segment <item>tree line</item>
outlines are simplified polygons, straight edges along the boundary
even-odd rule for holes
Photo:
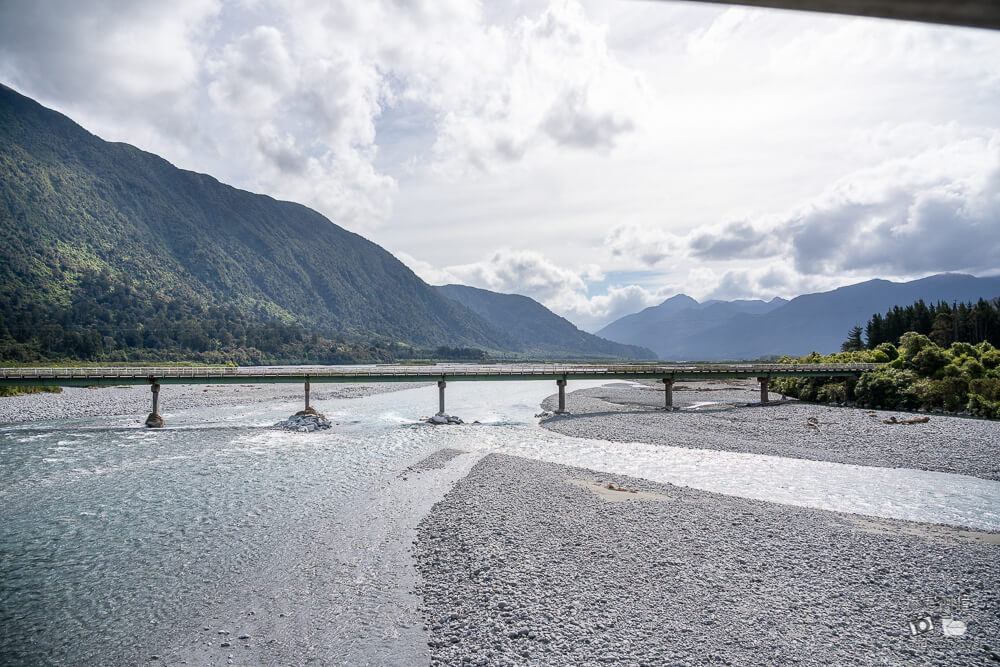
[[[199,296],[188,294],[169,298],[145,288],[142,283],[114,278],[105,272],[93,272],[82,277],[67,303],[60,304],[54,299],[31,299],[16,292],[0,302],[0,363],[186,361],[206,363],[248,365],[287,363],[341,364],[348,363],[381,363],[411,359],[486,360],[489,355],[480,349],[456,347],[420,348],[397,342],[307,329],[293,322],[285,322],[263,308],[207,305]]]
[[[927,304],[922,300],[905,307],[896,306],[883,315],[876,312],[863,328],[858,326],[851,329],[841,349],[847,351],[866,349],[872,350],[884,343],[896,344],[905,333],[913,332],[926,336],[937,346],[945,348],[956,342],[977,344],[985,341],[996,347],[1000,347],[1000,297],[989,300],[980,298],[978,302],[952,303],[941,301],[936,304]]]

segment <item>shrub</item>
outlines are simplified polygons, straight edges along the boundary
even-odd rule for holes
[[[985,397],[977,393],[970,393],[966,405],[966,409],[972,414],[976,416],[993,419],[1000,418],[1000,401],[992,401]]]
[[[933,407],[951,411],[957,411],[962,409],[967,401],[968,383],[963,377],[948,377],[943,379],[926,381],[925,389],[920,393],[920,404],[924,407]]]
[[[884,351],[875,349],[871,353],[871,358],[872,362],[877,363],[888,363],[891,359]]]
[[[969,382],[968,392],[978,394],[982,397],[992,401],[996,401],[1000,400],[1000,378],[982,378],[976,379]]]
[[[877,345],[874,351],[883,353],[888,357],[888,361],[893,361],[899,357],[899,353],[897,349],[893,344],[886,342]]]
[[[920,400],[915,393],[905,391],[916,381],[916,375],[911,371],[887,367],[871,372],[863,374],[859,380],[855,391],[859,402],[879,407],[905,407],[912,402]]]
[[[985,368],[978,359],[970,357],[965,359],[961,367],[962,373],[963,376],[969,379],[975,379],[982,378],[985,373]]]
[[[816,400],[823,402],[827,402],[842,403],[848,400],[848,395],[846,383],[842,382],[831,382],[821,386],[816,393]]]
[[[899,349],[885,342],[873,350],[842,352],[824,356],[814,352],[807,357],[798,359],[782,358],[783,362],[809,363],[858,361],[884,363],[878,370],[862,374],[860,380],[836,378],[788,378],[776,381],[775,389],[804,401],[841,402],[856,400],[861,404],[889,408],[911,409],[920,407],[959,411],[964,408],[979,416],[998,416],[996,407],[1000,402],[1000,351],[988,343],[956,343],[944,350],[925,336],[909,332],[901,337]]]
[[[989,343],[983,343],[978,346],[981,348],[980,359],[981,362],[986,369],[996,369],[1000,364],[1000,350],[997,349]]]
[[[932,344],[923,348],[912,357],[907,365],[914,370],[921,376],[930,376],[940,369],[947,365],[948,361],[943,351],[935,345]]]
[[[900,356],[906,363],[911,360],[924,349],[931,346],[936,347],[932,341],[926,336],[910,331],[902,335],[900,339]]]
[[[972,357],[978,360],[981,354],[981,350],[980,346],[974,345],[964,342],[955,342],[950,346],[949,351],[954,358],[958,358],[964,356]]]

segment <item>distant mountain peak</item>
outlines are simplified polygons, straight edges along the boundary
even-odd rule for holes
[[[670,297],[659,304],[659,307],[666,306],[690,306],[699,305],[699,302],[693,298],[683,293],[679,293],[671,297]]]
[[[525,353],[551,358],[562,357],[610,358],[623,359],[651,359],[656,357],[650,349],[611,341],[580,330],[570,322],[529,297],[516,294],[504,294],[467,286],[450,284],[436,287],[437,292],[467,308],[520,342]]]

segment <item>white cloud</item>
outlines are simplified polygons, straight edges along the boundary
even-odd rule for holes
[[[647,307],[661,303],[666,298],[674,293],[664,289],[653,292],[644,287],[632,284],[628,285],[610,287],[605,294],[588,297],[581,294],[574,294],[566,303],[553,305],[553,309],[575,323],[584,330],[594,332],[611,322],[623,316],[637,312]]]
[[[669,257],[677,250],[676,238],[655,227],[640,226],[633,224],[621,224],[612,228],[607,234],[604,240],[604,244],[608,249],[613,257],[638,260],[647,267],[653,267]]]
[[[41,102],[62,109],[91,130],[110,140],[128,141],[175,159],[214,149],[213,137],[198,124],[201,111],[200,77],[214,20],[222,10],[219,0],[181,0],[169,3],[134,2],[105,0],[83,3],[60,0],[39,0],[31,2],[0,2],[0,79]]]
[[[207,69],[213,79],[208,86],[208,93],[215,105],[248,121],[269,118],[283,96],[295,90],[300,70],[286,48],[284,35],[277,28],[270,26],[258,26],[249,32],[238,37],[224,47],[219,58],[207,61]]]
[[[470,170],[490,172],[504,164],[521,160],[528,152],[552,145],[607,151],[614,148],[620,137],[636,128],[645,107],[645,90],[641,75],[621,65],[607,47],[605,29],[590,22],[580,4],[567,0],[552,2],[537,18],[523,17],[512,26],[473,32],[479,43],[471,47],[472,54],[491,49],[494,54],[480,61],[477,68],[457,67],[448,73],[455,79],[446,86],[450,95],[444,98],[415,86],[411,93],[439,109],[441,120],[434,148],[438,169],[454,178]]]
[[[586,290],[586,283],[578,272],[559,266],[539,252],[520,250],[499,250],[484,262],[448,267],[448,271],[468,284],[504,293],[516,293],[526,295],[543,302],[558,301],[564,294]]]
[[[539,252],[500,250],[482,262],[437,268],[404,252],[395,252],[396,256],[429,284],[458,283],[502,293],[514,293],[529,296],[588,331],[593,331],[619,317],[662,301],[666,297],[663,290],[654,292],[637,285],[611,286],[604,294],[593,296],[587,295],[587,282],[605,278],[598,268],[592,265],[573,270],[557,264]]]
[[[1000,131],[976,138],[958,140],[905,159],[891,160],[875,168],[854,172],[834,184],[826,193],[789,219],[786,228],[790,236],[796,268],[803,273],[867,272],[884,276],[907,276],[946,271],[981,273],[994,269],[1000,248]]]
[[[734,258],[747,259],[777,255],[783,250],[785,245],[772,230],[760,228],[747,220],[728,223],[718,230],[700,230],[693,232],[687,244],[692,256],[700,258],[721,260]]]
[[[113,100],[141,101],[173,94],[186,89],[197,80],[205,50],[204,39],[208,20],[217,15],[222,5],[216,0],[179,0],[168,4],[100,0],[84,3],[55,0],[0,3],[0,51],[4,56],[3,76],[18,86],[32,89],[50,99],[84,105],[90,99],[97,105]]]

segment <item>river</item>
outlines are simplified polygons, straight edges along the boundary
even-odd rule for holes
[[[394,654],[404,662],[421,639],[413,602],[405,599],[407,542],[415,520],[447,486],[412,485],[406,511],[382,507],[380,499],[401,483],[400,470],[439,449],[451,448],[475,454],[501,452],[787,504],[1000,531],[1000,483],[951,474],[856,466],[757,455],[568,438],[539,428],[534,413],[554,387],[538,382],[452,383],[448,387],[448,411],[476,424],[436,428],[416,421],[437,409],[437,387],[425,387],[357,399],[321,401],[314,405],[337,424],[331,431],[307,434],[280,432],[267,428],[301,407],[296,402],[169,411],[169,396],[163,396],[168,429],[150,431],[135,425],[135,418],[91,418],[0,427],[0,663],[137,663],[173,651],[196,659],[197,633],[235,635],[240,619],[288,609],[272,616],[291,620],[278,637],[304,633],[338,660],[361,663]],[[573,389],[601,384],[578,382]],[[398,518],[399,526],[378,525]]]

